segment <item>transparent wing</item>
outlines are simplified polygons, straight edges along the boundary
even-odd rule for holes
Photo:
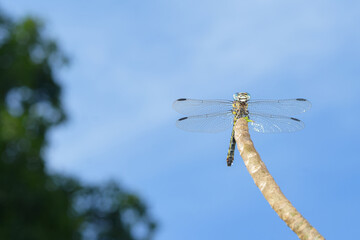
[[[288,132],[292,132],[300,130],[304,128],[304,124],[301,120],[294,118],[281,116],[271,115],[249,114],[249,119],[253,122],[250,122],[251,127],[254,131],[264,133],[271,133]]]
[[[223,100],[204,100],[190,99],[183,98],[176,100],[173,104],[173,109],[178,112],[185,115],[196,115],[207,114],[211,113],[224,112],[232,109],[232,103],[231,101]]]
[[[232,127],[233,125],[233,121],[234,115],[230,112],[221,112],[223,113],[218,113],[201,115],[185,117],[181,118],[176,122],[176,126],[181,129],[186,131],[197,132],[206,132],[211,133],[220,132]]]
[[[311,103],[307,100],[302,98],[299,98],[295,99],[273,100],[258,100],[250,101],[248,104],[248,109],[249,113],[260,114],[273,115],[290,116],[302,113],[310,109],[311,107]]]

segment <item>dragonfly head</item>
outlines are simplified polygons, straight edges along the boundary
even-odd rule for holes
[[[250,94],[249,94],[245,92],[243,93],[235,93],[233,96],[233,97],[235,101],[245,102],[249,100],[250,98]]]

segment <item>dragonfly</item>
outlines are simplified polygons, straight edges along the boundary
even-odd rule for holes
[[[176,126],[182,130],[194,132],[205,132],[212,133],[224,131],[232,127],[232,131],[229,148],[227,156],[227,166],[232,166],[234,159],[235,143],[235,138],[234,123],[241,118],[245,118],[250,125],[250,129],[260,133],[294,132],[303,129],[305,125],[302,121],[291,116],[308,111],[311,107],[311,102],[303,98],[272,100],[250,100],[250,94],[245,92],[233,94],[233,100],[204,100],[184,98],[177,99],[173,104],[173,109],[179,113],[186,115],[176,121]]]

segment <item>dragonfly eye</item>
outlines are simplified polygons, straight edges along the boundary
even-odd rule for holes
[[[241,102],[245,101],[248,101],[250,98],[250,94],[249,94],[245,92],[243,93],[235,93],[233,96],[234,100],[239,101],[243,101]]]
[[[236,92],[238,93],[233,94],[233,99],[238,101],[239,99],[239,97],[240,93]]]

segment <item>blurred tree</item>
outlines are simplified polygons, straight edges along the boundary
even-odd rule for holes
[[[24,240],[61,239],[92,239],[115,240],[150,239],[155,227],[153,220],[149,217],[145,206],[137,196],[126,192],[113,182],[103,186],[84,186],[74,179],[59,175],[51,175],[46,171],[43,152],[47,143],[47,134],[50,129],[65,120],[65,114],[61,104],[60,97],[61,89],[55,78],[55,70],[68,62],[54,41],[48,39],[44,36],[43,25],[37,20],[33,18],[27,18],[15,23],[0,11],[0,239]]]

